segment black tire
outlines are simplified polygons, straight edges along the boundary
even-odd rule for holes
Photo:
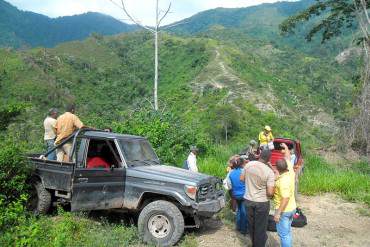
[[[45,189],[43,185],[40,181],[36,181],[32,183],[32,191],[30,195],[29,206],[28,206],[30,211],[34,213],[36,215],[42,214],[46,214],[49,210],[51,205],[51,196],[50,192]]]
[[[179,241],[183,234],[184,230],[184,220],[183,216],[181,212],[173,203],[167,201],[159,200],[148,204],[144,207],[139,216],[138,223],[138,228],[139,234],[144,242],[150,244],[154,244],[157,246],[173,246]]]

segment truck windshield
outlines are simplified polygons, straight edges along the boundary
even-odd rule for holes
[[[119,144],[124,153],[126,161],[129,165],[155,165],[160,163],[157,156],[148,141],[144,139],[137,139],[125,140],[121,139],[120,141],[119,139]]]

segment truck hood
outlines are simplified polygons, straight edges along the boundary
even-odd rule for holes
[[[158,181],[178,183],[183,184],[187,184],[191,185],[192,184],[197,185],[209,182],[216,178],[205,174],[199,173],[194,172],[176,167],[169,166],[163,165],[149,165],[151,166],[146,166],[128,167],[126,175],[131,177],[144,178],[150,180],[154,180]]]

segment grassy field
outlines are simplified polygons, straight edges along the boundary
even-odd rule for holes
[[[307,156],[305,164],[306,164],[304,174],[300,181],[300,193],[308,195],[314,195],[319,193],[332,192],[340,194],[345,199],[351,201],[363,202],[370,206],[370,181],[369,164],[365,163],[365,162],[353,164],[344,168],[331,165],[327,163],[321,158],[317,156]]]

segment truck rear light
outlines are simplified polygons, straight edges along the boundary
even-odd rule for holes
[[[194,200],[196,199],[197,189],[197,188],[198,187],[194,186],[185,185],[185,192],[189,198],[193,199]]]

